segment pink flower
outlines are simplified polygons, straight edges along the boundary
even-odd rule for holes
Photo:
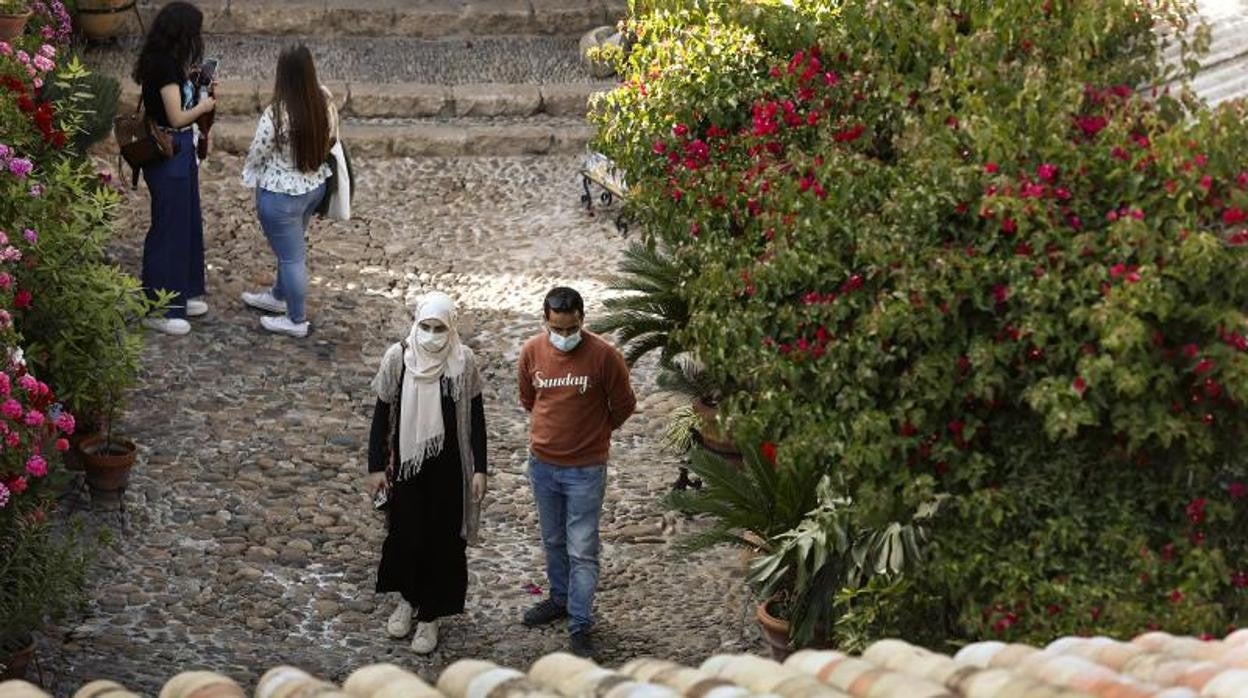
[[[680,137],[684,137],[688,132],[688,128],[683,124],[676,124],[673,128],[673,132],[675,136]]]
[[[9,374],[0,371],[0,395],[4,395],[7,396],[11,390],[11,384]]]
[[[1211,189],[1213,181],[1211,175],[1204,175],[1200,181],[1200,185],[1203,189],[1207,190]]]
[[[23,231],[23,236],[29,244],[36,244],[38,240],[38,233],[32,229],[28,228]]]
[[[1110,277],[1116,279],[1122,277],[1126,272],[1126,265],[1121,262],[1110,267],[1109,271]]]
[[[1236,500],[1240,499],[1248,495],[1248,485],[1246,485],[1242,482],[1237,481],[1229,483],[1227,490],[1231,499]]]
[[[23,374],[18,380],[18,386],[29,393],[33,393],[37,391],[38,387],[38,380],[29,374]]]
[[[15,448],[21,444],[21,439],[19,434],[15,431],[10,431],[5,434],[5,442],[8,447]]]
[[[43,413],[33,409],[28,411],[23,422],[28,426],[33,427],[38,427],[44,425],[45,417]]]
[[[25,309],[31,307],[33,300],[31,292],[26,289],[19,289],[14,297],[14,306],[19,309]]]
[[[998,171],[998,166],[995,162],[990,162],[984,165],[984,172],[988,174],[996,174]]]
[[[1050,163],[1043,163],[1036,168],[1036,176],[1041,180],[1045,182],[1051,182],[1056,177],[1058,170],[1057,166]]]
[[[9,503],[10,497],[10,491],[6,485],[0,482],[0,508],[4,508]]]
[[[43,55],[36,55],[33,60],[34,67],[38,70],[45,73],[54,69],[55,67],[55,63]]]
[[[28,484],[24,476],[18,475],[10,480],[7,485],[14,494],[21,494],[28,488]]]
[[[48,471],[47,461],[41,455],[33,455],[26,461],[26,472],[31,476],[39,478],[44,477]]]
[[[65,438],[58,438],[55,443],[56,450],[63,453],[69,450],[70,446],[69,441]]]
[[[33,170],[33,164],[30,160],[23,158],[14,158],[9,161],[8,165],[10,173],[19,178],[24,178],[30,174]]]
[[[54,422],[57,429],[63,433],[68,435],[74,433],[76,426],[75,418],[69,412],[61,412],[56,418]]]
[[[12,420],[16,420],[21,418],[24,412],[22,406],[17,400],[10,398],[0,405],[0,414],[6,418]]]
[[[54,58],[56,55],[56,48],[50,44],[42,44],[38,52],[39,54],[48,58]]]

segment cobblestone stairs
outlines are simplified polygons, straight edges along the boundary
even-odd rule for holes
[[[206,55],[221,58],[218,115],[213,130],[214,149],[234,153],[246,152],[259,113],[270,98],[274,65],[281,47],[300,41],[308,45],[317,60],[320,79],[332,90],[344,119],[343,136],[353,155],[366,157],[549,154],[582,151],[594,131],[583,120],[590,95],[612,88],[613,83],[594,79],[580,60],[578,40],[585,31],[617,21],[627,9],[624,0],[196,0],[205,14]],[[93,45],[86,51],[89,64],[122,80],[122,109],[138,100],[138,87],[127,76],[141,41],[137,19],[130,22],[132,32],[113,42]],[[139,9],[147,26],[162,3],[149,1]]]

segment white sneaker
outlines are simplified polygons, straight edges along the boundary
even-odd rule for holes
[[[411,649],[418,654],[425,655],[433,652],[437,645],[438,641],[438,620],[426,622],[419,622],[411,643]]]
[[[406,601],[402,599],[387,621],[386,629],[389,636],[396,639],[405,637],[411,630],[413,607]]]
[[[200,317],[206,315],[209,311],[208,303],[200,298],[187,299],[186,308],[186,313],[188,317]]]
[[[168,335],[177,336],[187,335],[191,330],[190,323],[184,319],[176,318],[143,318],[142,325],[148,328]]]
[[[261,324],[263,328],[271,332],[301,338],[306,337],[309,330],[309,324],[307,321],[300,323],[291,322],[287,316],[265,316],[261,318]]]
[[[273,297],[270,289],[259,293],[245,292],[241,293],[241,298],[244,303],[250,307],[274,313],[287,313],[287,307],[286,303]]]

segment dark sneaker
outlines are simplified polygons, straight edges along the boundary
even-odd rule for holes
[[[560,619],[567,617],[566,605],[557,603],[553,599],[547,598],[526,611],[523,617],[523,624],[529,627],[534,627],[548,624]]]
[[[578,657],[592,659],[594,651],[593,645],[588,631],[578,631],[572,633],[570,637],[570,649],[572,653]]]

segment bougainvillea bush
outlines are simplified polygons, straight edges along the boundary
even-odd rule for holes
[[[870,619],[852,632],[903,633],[938,644],[983,637],[1042,642],[1064,632],[1130,635],[1152,628],[1217,635],[1248,620],[1248,465],[1241,454],[1248,395],[1248,116],[1242,103],[1209,111],[1183,90],[1179,68],[1165,68],[1159,56],[1167,36],[1189,57],[1205,40],[1181,3],[1115,2],[712,2],[685,0],[633,6],[620,63],[624,84],[595,106],[599,147],[628,173],[632,210],[681,263],[690,321],[676,336],[733,395],[722,405],[734,435],[781,467],[834,473],[863,530],[906,518],[923,504],[945,494],[922,568],[894,586],[845,591],[830,599],[844,618]],[[841,622],[824,629],[825,640],[848,630]]]
[[[71,610],[81,597],[85,559],[77,538],[52,518],[62,461],[71,436],[80,429],[72,408],[88,405],[109,374],[95,369],[94,384],[82,378],[119,349],[117,337],[105,331],[102,341],[73,334],[68,330],[86,325],[111,329],[124,296],[138,284],[104,261],[102,245],[108,231],[107,214],[117,198],[72,143],[82,121],[80,80],[86,73],[76,61],[62,61],[68,35],[68,16],[59,0],[31,3],[36,15],[24,36],[0,44],[0,650],[10,650],[28,641],[31,631]],[[54,84],[68,97],[54,103],[46,97]],[[124,351],[137,351],[129,339]]]

